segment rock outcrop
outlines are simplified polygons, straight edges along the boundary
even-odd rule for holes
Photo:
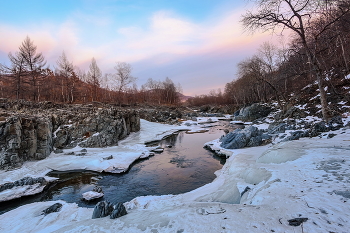
[[[127,212],[125,206],[124,207],[123,203],[116,203],[118,204],[114,206],[114,210],[112,212],[110,216],[110,219],[114,219],[118,218],[127,214]]]
[[[117,145],[119,140],[123,139],[128,136],[131,132],[136,132],[140,130],[140,119],[138,111],[111,107],[107,108],[97,108],[77,105],[57,106],[46,102],[41,104],[20,101],[16,104],[9,102],[3,101],[3,107],[0,111],[0,169],[6,169],[20,166],[24,161],[45,159],[56,147],[56,153],[62,152],[63,148],[72,148],[78,145],[82,147],[104,147]],[[54,107],[61,107],[64,109],[57,109]]]
[[[136,132],[140,130],[140,119],[136,111],[121,112],[116,109],[105,109],[103,110],[98,110],[94,115],[86,114],[82,114],[80,121],[70,124],[61,126],[57,129],[56,136],[54,140],[54,146],[58,149],[75,147],[77,145],[84,147],[104,147],[117,145],[119,140],[123,139],[132,132]]]
[[[37,160],[46,158],[51,152],[53,148],[52,125],[50,119],[42,117],[28,116],[13,116],[4,121],[0,122],[0,169],[9,166],[14,167],[28,160]]]
[[[58,212],[60,211],[63,205],[60,203],[56,203],[46,209],[44,211],[43,209],[43,214],[46,215],[51,213]]]
[[[260,104],[255,103],[247,107],[241,109],[234,114],[233,120],[245,121],[253,121],[260,118],[268,116],[268,115],[272,110],[270,107]]]
[[[123,203],[117,203],[115,206],[110,203],[111,202],[105,201],[100,201],[102,202],[98,202],[94,208],[92,219],[106,217],[106,216],[110,216],[110,219],[113,219],[126,215],[127,213],[125,206],[124,207]]]
[[[49,184],[50,181],[48,181],[43,177],[39,177],[35,178],[31,177],[25,177],[21,179],[11,182],[4,183],[0,185],[0,202],[7,201],[19,198],[25,196],[27,196],[34,195],[43,191],[45,187]]]
[[[92,215],[92,219],[105,217],[110,215],[113,212],[114,208],[114,207],[110,202],[106,201],[100,201],[102,202],[98,202],[94,208],[93,214]]]
[[[43,177],[34,178],[32,177],[25,177],[21,179],[14,182],[8,182],[0,185],[0,192],[5,191],[3,190],[11,189],[14,187],[22,186],[27,185],[31,185],[39,183],[41,185],[45,186],[47,182],[45,178]]]
[[[220,139],[221,143],[221,145],[220,146],[226,149],[237,149],[245,147],[252,147],[261,145],[263,143],[263,139],[265,139],[270,136],[266,135],[263,135],[263,132],[256,127],[252,126],[250,126],[244,129],[237,129],[234,131],[230,133]]]

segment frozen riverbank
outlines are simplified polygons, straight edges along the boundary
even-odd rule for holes
[[[211,183],[185,194],[176,195],[139,197],[125,204],[128,210],[128,215],[112,220],[107,217],[99,219],[91,219],[92,209],[79,208],[74,204],[69,204],[62,202],[63,206],[60,212],[44,215],[39,213],[56,202],[35,203],[21,207],[0,216],[0,230],[4,232],[84,232],[93,230],[107,232],[260,232],[347,232],[350,227],[348,220],[350,216],[349,198],[350,168],[350,129],[342,129],[333,132],[337,135],[332,138],[302,138],[297,141],[290,141],[271,145],[233,150],[228,150],[232,155],[227,161],[222,170],[216,172],[217,178]],[[300,218],[305,222],[297,226],[290,226],[288,220]]]
[[[65,149],[62,153],[56,154],[52,152],[47,158],[39,161],[31,161],[25,162],[21,168],[8,171],[0,170],[0,185],[11,182],[17,181],[25,177],[31,177],[33,178],[44,177],[47,182],[40,184],[37,183],[33,184],[17,186],[0,192],[0,201],[5,201],[24,196],[40,193],[47,184],[56,179],[45,175],[51,171],[64,171],[83,170],[101,172],[119,173],[124,172],[129,169],[130,165],[135,161],[141,158],[145,158],[151,155],[151,151],[154,147],[146,147],[145,142],[159,140],[177,131],[189,129],[189,126],[176,126],[160,124],[141,120],[142,126],[140,132],[131,133],[129,137],[119,142],[118,146],[102,148],[92,148],[84,149],[78,146],[72,149]]]

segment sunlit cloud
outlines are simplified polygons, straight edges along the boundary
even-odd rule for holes
[[[244,9],[236,9],[224,12],[218,17],[201,22],[195,22],[174,12],[161,10],[149,15],[144,26],[115,24],[109,16],[87,15],[80,12],[75,12],[59,24],[43,24],[24,28],[12,25],[0,24],[0,59],[9,52],[15,52],[27,35],[31,38],[38,47],[38,51],[42,52],[53,69],[58,58],[64,50],[68,58],[83,69],[87,69],[92,57],[96,58],[98,64],[104,72],[112,72],[116,61],[125,61],[134,66],[134,73],[139,79],[139,85],[145,82],[148,78],[161,79],[168,77],[172,78],[175,83],[181,82],[185,93],[193,94],[202,94],[210,88],[212,89],[222,87],[235,78],[235,65],[241,60],[253,54],[257,46],[271,37],[267,34],[259,34],[252,36],[244,33],[239,21]],[[98,27],[103,33],[103,35],[88,29]]]

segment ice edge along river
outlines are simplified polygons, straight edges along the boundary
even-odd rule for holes
[[[125,204],[129,213],[121,218],[112,220],[107,217],[99,219],[91,219],[93,210],[60,201],[35,203],[23,206],[0,216],[0,232],[7,232],[347,232],[350,227],[350,207],[349,203],[350,193],[349,187],[350,179],[350,129],[345,128],[331,133],[338,134],[332,138],[302,138],[298,140],[264,146],[224,151],[232,154],[222,169],[216,172],[217,178],[211,183],[187,193],[176,195],[138,197]],[[56,202],[64,204],[60,212],[42,215],[42,211]],[[290,226],[287,221],[295,218],[306,218],[305,222],[298,226]],[[208,143],[220,150],[218,140]],[[173,126],[167,126],[171,131]]]

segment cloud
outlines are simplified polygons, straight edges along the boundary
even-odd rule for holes
[[[196,22],[170,11],[156,11],[143,24],[147,26],[129,25],[125,24],[120,27],[108,17],[99,17],[102,15],[87,15],[79,12],[73,14],[59,24],[43,24],[31,25],[25,28],[11,25],[0,24],[0,59],[9,52],[17,51],[24,38],[28,35],[38,47],[38,51],[43,53],[53,68],[58,57],[64,50],[68,58],[83,69],[87,69],[92,57],[96,58],[98,64],[104,72],[112,72],[116,61],[124,61],[132,64],[135,75],[139,77],[139,85],[143,83],[149,78],[162,79],[168,76],[176,83],[181,82],[185,93],[196,94],[202,94],[206,90],[224,86],[228,82],[235,78],[235,64],[253,53],[258,44],[269,38],[268,34],[259,34],[252,36],[244,34],[239,22],[243,9],[236,9],[232,11],[227,11],[214,18],[201,22]],[[93,31],[97,26],[103,34]]]

